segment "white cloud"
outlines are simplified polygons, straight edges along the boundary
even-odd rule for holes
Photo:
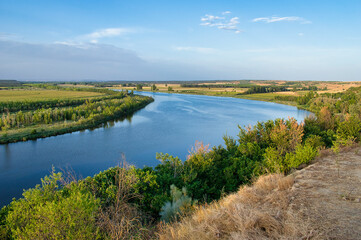
[[[85,39],[92,43],[98,43],[98,40],[102,38],[106,38],[119,36],[127,34],[133,32],[133,30],[126,28],[108,28],[104,29],[101,29],[99,30],[83,36],[81,38]]]
[[[285,21],[295,21],[299,22],[303,24],[309,24],[313,22],[303,19],[305,18],[295,16],[291,16],[289,17],[265,17],[255,18],[251,21],[254,22],[264,22],[269,23]]]
[[[107,37],[112,37],[121,35],[126,34],[131,32],[131,30],[126,28],[109,28],[105,29],[102,29],[94,32],[87,35],[85,35],[91,39],[97,39]]]
[[[77,36],[71,39],[70,39],[63,41],[56,41],[55,44],[60,44],[78,47],[81,48],[87,47],[85,46],[90,43],[92,44],[96,44],[101,43],[100,39],[107,38],[116,37],[126,35],[124,34],[134,33],[135,31],[134,29],[126,28],[104,28],[106,29],[101,29],[88,34]]]
[[[204,18],[203,16],[201,19],[201,24],[199,25],[211,27],[215,27],[219,29],[226,30],[234,31],[237,34],[242,32],[242,30],[238,29],[239,22],[239,18],[237,17],[228,18],[227,16],[223,17],[206,14]],[[222,15],[227,15],[231,13],[230,11],[225,11],[227,12],[223,12]]]
[[[201,53],[207,53],[205,54],[215,53],[217,50],[213,48],[196,47],[188,47],[181,46],[173,48],[178,51],[185,51]]]
[[[225,17],[222,17],[211,15],[206,14],[205,17],[203,17],[202,16],[201,21],[211,22],[216,20],[225,19]]]

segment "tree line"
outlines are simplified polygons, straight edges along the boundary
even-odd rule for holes
[[[22,141],[61,134],[94,127],[107,121],[126,116],[143,107],[154,100],[150,97],[140,96],[135,96],[132,92],[124,91],[119,92],[106,89],[92,89],[92,91],[97,91],[105,93],[111,93],[101,97],[77,99],[67,99],[63,100],[59,99],[38,101],[10,102],[4,102],[0,103],[3,110],[0,114],[0,128],[1,132],[0,139],[0,143],[4,143]],[[43,85],[42,87],[49,88],[58,88],[63,90],[63,87]],[[77,91],[70,87],[68,91]]]
[[[35,101],[30,100],[20,101],[14,101],[0,102],[0,113],[8,112],[25,111],[41,108],[65,107],[68,106],[76,106],[81,105],[89,101],[88,98],[83,98],[81,99],[55,99]],[[127,94],[123,92],[119,93],[121,94],[108,96],[99,97],[95,97],[91,98],[90,102],[94,102],[113,99],[120,99],[126,96],[127,96]]]
[[[8,112],[25,111],[41,108],[63,107],[68,106],[77,106],[85,103],[89,98],[81,98],[79,99],[60,99],[38,100],[12,101],[0,102],[0,113]],[[40,84],[32,84],[30,88],[40,88],[52,90],[67,91],[74,91],[97,92],[106,94],[106,96],[97,97],[93,97],[91,101],[95,102],[104,100],[113,99],[120,99],[128,95],[128,91],[122,91],[120,92],[107,89],[89,88],[64,87],[54,86],[56,85]]]
[[[83,104],[79,106],[75,107],[53,108],[43,108],[32,111],[22,112],[24,111],[19,111],[15,113],[3,113],[0,119],[0,128],[4,131],[14,128],[19,128],[35,124],[50,124],[54,122],[65,121],[77,121],[81,119],[90,119],[95,118],[99,115],[110,116],[128,107],[136,102],[137,97],[129,97],[121,99],[114,99],[104,100],[93,102],[88,100]]]
[[[255,86],[255,84],[247,83],[229,84],[197,84],[187,83],[184,83],[180,84],[180,87],[187,88],[250,88],[254,86]]]
[[[262,93],[279,92],[290,91],[284,86],[253,86],[248,89],[248,90],[241,94],[249,94]]]

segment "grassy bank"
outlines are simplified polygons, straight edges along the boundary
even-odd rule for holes
[[[44,85],[42,89],[36,88],[31,88],[23,90],[4,90],[5,94],[3,96],[10,94],[6,91],[11,91],[11,100],[0,102],[0,144],[8,143],[48,137],[96,127],[108,121],[126,117],[153,101],[151,97],[137,96],[123,92],[117,92],[105,89],[94,89],[60,88],[56,90],[57,87]],[[19,101],[21,96],[24,101]]]
[[[87,119],[80,119],[76,121],[68,121],[58,122],[50,124],[37,124],[17,129],[12,129],[7,131],[0,136],[0,144],[31,140],[64,134],[82,130],[95,128],[99,126],[108,121],[124,118],[143,108],[148,104],[153,101],[151,98],[140,96],[129,97],[127,98],[132,98],[132,106],[126,106],[110,115],[106,115],[100,114],[91,118]],[[124,98],[124,102],[118,104],[124,104],[128,100]]]
[[[95,92],[88,92],[66,91],[56,90],[36,89],[32,89],[31,88],[27,89],[0,90],[0,102],[21,101],[37,101],[48,100],[59,99],[57,100],[72,99],[86,98],[88,99],[94,97],[105,96],[105,93]]]
[[[299,81],[260,81],[243,80],[239,81],[223,81],[201,82],[192,82],[174,83],[170,82],[166,83],[149,83],[145,82],[141,83],[135,82],[119,85],[114,87],[119,89],[143,91],[154,91],[168,93],[203,95],[225,97],[231,97],[251,100],[264,101],[295,106],[304,109],[309,110],[304,103],[298,103],[295,98],[303,96],[312,91],[321,94],[332,94],[344,91],[352,87],[356,87],[361,86],[361,82],[335,82]],[[260,90],[273,92],[256,93]],[[294,98],[285,100],[286,97]],[[251,89],[256,91],[250,91]],[[281,89],[283,91],[277,91]],[[246,93],[251,92],[251,94]]]

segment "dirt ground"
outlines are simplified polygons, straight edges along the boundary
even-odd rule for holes
[[[300,211],[307,221],[311,221],[312,225],[316,226],[317,231],[322,234],[322,238],[327,239],[361,239],[361,157],[361,147],[358,147],[342,152],[337,155],[331,154],[324,157],[320,157],[317,162],[301,170],[294,173],[295,181],[291,191],[290,199],[294,207]]]

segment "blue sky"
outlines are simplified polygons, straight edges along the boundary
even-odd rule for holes
[[[0,5],[0,79],[39,80],[82,80],[86,79],[109,80],[211,80],[266,79],[297,80],[340,80],[361,81],[361,1],[357,0],[325,0],[311,1],[306,0],[200,1],[113,1],[88,0],[84,1],[1,0]]]

